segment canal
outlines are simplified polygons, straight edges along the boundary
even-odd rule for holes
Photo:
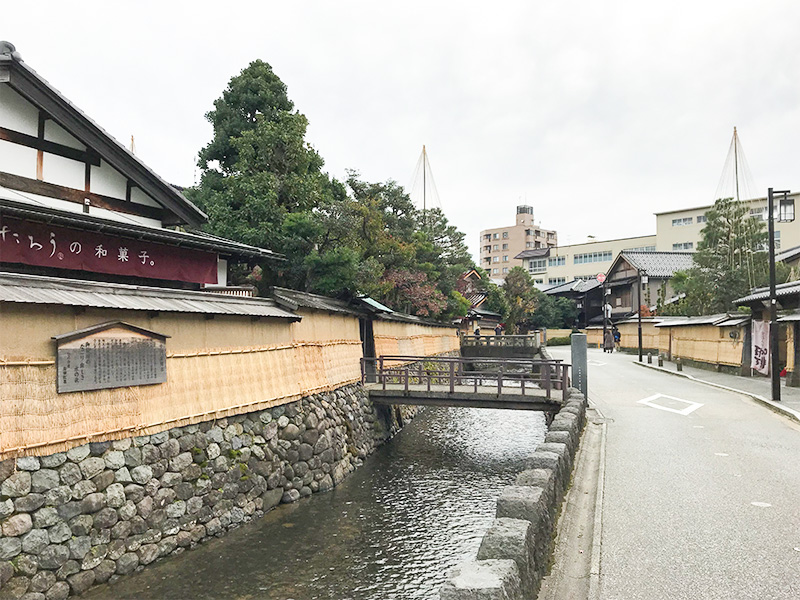
[[[367,460],[365,464],[333,491],[280,507],[220,539],[153,564],[142,572],[96,588],[83,596],[92,599],[177,599],[300,600],[333,599],[341,600],[436,599],[448,569],[476,553],[482,537],[494,517],[495,501],[502,486],[512,483],[537,444],[544,438],[546,427],[542,413],[458,408],[428,408]]]

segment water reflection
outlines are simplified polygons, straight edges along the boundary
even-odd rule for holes
[[[435,599],[448,569],[476,552],[482,536],[494,517],[495,501],[501,487],[511,482],[546,431],[542,414],[533,412],[454,408],[429,408],[368,460],[365,465],[334,490],[291,505],[285,505],[221,539],[148,567],[145,571],[88,593],[87,598],[198,598],[270,599],[289,600],[335,599],[340,600]]]

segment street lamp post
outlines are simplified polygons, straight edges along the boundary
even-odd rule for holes
[[[637,313],[638,321],[638,361],[642,363],[642,356],[643,352],[642,345],[642,323],[641,319],[642,297],[642,276],[641,269],[637,269],[638,279],[638,291],[637,295],[638,307]]]
[[[773,191],[773,188],[768,188],[768,229],[769,269],[769,298],[770,320],[769,336],[770,348],[770,369],[772,393],[772,401],[781,401],[780,378],[780,372],[778,366],[778,338],[775,257],[775,250],[774,235],[775,231],[774,220],[774,195],[782,196],[779,201],[779,209],[778,222],[790,222],[794,220],[794,200],[788,198],[789,191]]]

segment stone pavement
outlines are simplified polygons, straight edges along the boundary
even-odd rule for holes
[[[790,418],[800,421],[800,388],[785,386],[785,378],[781,378],[781,402],[775,402],[771,401],[771,382],[769,378],[759,375],[751,377],[745,377],[722,372],[692,367],[684,365],[682,371],[678,373],[676,363],[664,361],[664,367],[658,367],[655,358],[653,364],[648,364],[645,356],[642,363],[638,363],[636,356],[633,363],[649,368],[694,380],[721,388],[739,392],[752,398],[765,406]]]

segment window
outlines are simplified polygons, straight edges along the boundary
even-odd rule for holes
[[[775,229],[773,238],[774,242],[774,247],[777,251],[781,247],[780,240],[780,234],[781,232]]]
[[[503,262],[509,262],[509,257],[508,255],[504,255],[503,258]]]
[[[493,250],[497,251],[499,249],[499,245],[498,244],[494,244],[492,248]]]
[[[672,250],[675,251],[692,250],[693,248],[693,242],[686,242],[682,243],[676,243],[672,245]]]
[[[548,280],[548,284],[553,285],[557,285],[564,284],[567,280],[563,277],[559,277],[561,278],[549,278]]]
[[[483,247],[483,248],[485,252],[490,252],[491,250],[491,245],[487,245]]]
[[[491,240],[491,234],[486,234],[483,236],[485,240]]]
[[[502,244],[502,250],[508,250],[508,244],[506,243],[504,244]]]
[[[502,270],[502,271],[504,274],[509,272],[509,268],[508,267],[504,267]]]
[[[541,237],[541,231],[539,230],[535,230],[535,236],[537,237]]]
[[[686,217],[682,218],[672,219],[672,226],[680,226],[691,225],[693,222],[693,217]]]
[[[502,238],[504,239],[508,239],[508,233],[507,231],[502,233]]]
[[[548,232],[547,235],[547,239],[550,240],[554,240],[555,238],[555,234],[551,232]]]
[[[547,259],[531,259],[529,262],[529,272],[533,273],[538,272],[545,271],[547,266]]]
[[[497,274],[499,273],[499,269],[497,268],[493,268],[492,271],[493,274]]]
[[[499,262],[500,258],[499,256],[494,256],[492,260],[492,262],[496,263]]]
[[[484,260],[487,264],[490,264],[491,262],[491,257],[485,257]]]
[[[768,211],[768,207],[763,207],[759,208],[754,208],[749,211],[751,217],[757,220],[767,220]]]
[[[544,280],[542,279],[534,279],[534,283],[537,284],[544,284]]]
[[[612,251],[602,251],[600,252],[577,254],[574,257],[574,264],[580,264],[596,262],[603,262],[612,260]]]
[[[528,248],[528,249],[533,247],[533,243],[531,242],[526,242],[526,248]]]
[[[696,221],[698,224],[707,222],[707,216],[704,214],[705,215],[701,215],[697,216]]]
[[[493,235],[493,239],[499,239],[499,235],[498,233],[494,233]]]
[[[657,247],[653,246],[641,246],[643,247],[639,247],[627,248],[622,251],[626,252],[655,252]]]
[[[561,256],[557,257],[553,257],[548,259],[548,267],[564,266],[566,257],[564,256]]]
[[[533,232],[529,229],[526,229],[525,231],[525,235],[527,236],[531,236]]]

